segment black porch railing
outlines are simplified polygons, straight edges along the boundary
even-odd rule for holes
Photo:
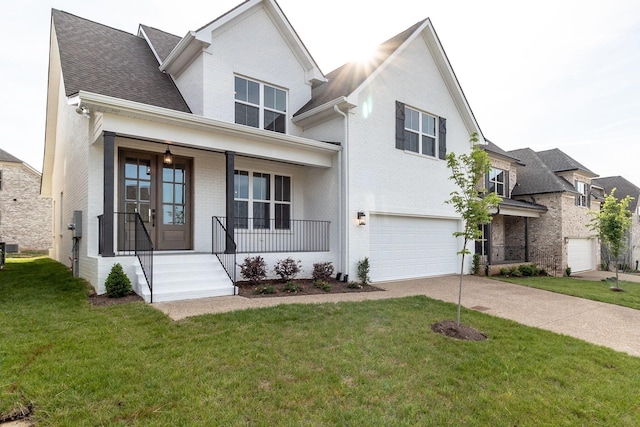
[[[139,261],[151,294],[151,302],[153,302],[153,244],[149,234],[139,214],[135,213],[114,212],[114,219],[117,226],[117,242],[116,255],[135,255]],[[98,253],[102,255],[105,241],[103,222],[103,215],[98,215]]]
[[[536,249],[530,251],[529,258],[530,262],[547,271],[548,274],[554,276],[559,276],[563,275],[562,266],[562,256],[552,250],[542,250]]]
[[[263,253],[286,252],[316,252],[329,251],[330,247],[329,231],[330,227],[330,221],[303,220],[271,220],[259,218],[235,218],[234,229],[234,238],[237,253]],[[219,220],[222,226],[227,230],[227,217],[213,217]]]
[[[236,283],[236,245],[233,237],[228,231],[219,217],[213,217],[212,226],[212,230],[213,236],[212,241],[213,243],[212,252],[217,257],[234,286]]]
[[[6,246],[5,242],[0,242],[0,270],[4,268],[6,257]]]

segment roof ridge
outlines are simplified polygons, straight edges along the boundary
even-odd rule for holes
[[[81,16],[68,12],[58,9],[52,8],[52,12],[53,11],[74,17],[75,18],[88,22],[113,30],[120,32],[133,37],[140,38],[137,35],[118,28],[107,25],[90,19],[81,17]]]
[[[139,26],[142,27],[147,28],[158,31],[171,36],[178,38],[183,38],[179,36],[161,29],[148,25],[147,25],[140,23]]]

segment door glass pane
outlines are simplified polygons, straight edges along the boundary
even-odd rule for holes
[[[163,204],[163,224],[166,225],[170,225],[174,223],[173,214],[173,205],[169,204]]]
[[[132,178],[136,179],[137,177],[137,159],[128,158],[126,159],[125,170],[125,178]]]
[[[173,192],[174,185],[171,183],[164,182],[166,183],[163,183],[163,203],[167,204],[174,203],[174,199]]]
[[[174,182],[179,183],[185,183],[185,176],[184,172],[185,166],[178,163],[175,167],[175,173]]]
[[[185,213],[184,206],[180,205],[176,205],[175,207],[175,211],[174,224],[177,225],[184,225],[185,223]]]
[[[137,181],[130,180],[126,180],[125,185],[125,199],[128,200],[136,200],[137,198]]]
[[[174,171],[173,168],[168,167],[164,167],[163,170],[163,182],[173,182],[174,175]]]
[[[175,196],[174,194],[176,204],[185,204],[184,191],[185,185],[181,185],[177,184],[174,186]]]
[[[137,203],[126,203],[125,206],[125,212],[128,214],[132,214],[136,212],[137,210]],[[127,214],[127,219],[133,219],[131,218],[130,218]]]
[[[140,193],[139,200],[142,201],[150,201],[150,185],[151,185],[150,181],[141,181],[139,185],[140,185]]]
[[[139,212],[140,215],[143,222],[150,222],[150,205],[146,203],[140,203]]]

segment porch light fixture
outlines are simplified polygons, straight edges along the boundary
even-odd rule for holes
[[[366,216],[364,212],[360,211],[358,212],[357,213],[357,217],[358,225],[361,226],[366,225]]]
[[[495,205],[497,206],[490,206],[488,210],[489,216],[493,217],[494,216],[499,214],[500,213],[500,209],[499,205]]]
[[[87,107],[81,104],[79,104],[75,111],[76,111],[77,114],[81,114],[84,118],[90,118],[90,112]]]
[[[169,148],[169,146],[167,146],[167,148],[163,156],[163,163],[166,165],[171,165],[173,162],[173,156]]]

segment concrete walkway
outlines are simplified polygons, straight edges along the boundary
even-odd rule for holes
[[[635,356],[640,357],[640,311],[623,307],[511,284],[476,276],[464,276],[462,306],[492,315],[577,338]],[[385,290],[380,292],[296,296],[265,298],[222,297],[183,301],[154,303],[154,307],[162,311],[175,320],[208,313],[220,313],[244,309],[266,307],[294,303],[315,303],[374,300],[420,295],[457,304],[459,276],[445,276],[434,278],[378,283],[374,285]],[[595,280],[613,276],[611,272],[589,272],[574,275],[581,278]],[[640,276],[621,275],[620,279],[640,282]]]

